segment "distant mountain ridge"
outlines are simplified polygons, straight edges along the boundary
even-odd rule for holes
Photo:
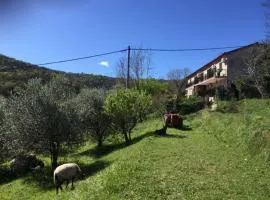
[[[116,83],[117,79],[112,77],[108,77],[100,75],[86,74],[70,73],[54,70],[29,63],[22,61],[0,54],[0,95],[9,96],[15,87],[24,87],[28,80],[34,78],[41,78],[44,83],[48,82],[50,79],[56,75],[61,75],[66,77],[70,80],[71,84],[76,90],[78,92],[81,88],[86,87],[92,88],[97,87],[108,89],[112,88]]]
[[[14,58],[9,57],[2,54],[0,54],[0,72],[4,72],[18,70],[23,70],[36,69],[52,71],[61,73],[61,71],[54,70],[43,67],[22,61],[18,60]]]

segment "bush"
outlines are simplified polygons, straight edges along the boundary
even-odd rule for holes
[[[178,106],[179,113],[183,115],[184,115],[196,112],[204,108],[205,103],[203,99],[198,97],[193,97],[191,98],[185,99],[181,101],[180,99],[180,101],[177,106]]]
[[[140,92],[136,90],[128,89],[122,89],[110,94],[106,99],[104,104],[105,112],[110,116],[115,127],[118,131],[122,133],[125,139],[126,143],[131,143],[131,131],[136,125],[140,119],[143,119],[151,105],[151,96],[143,92]]]
[[[240,110],[238,110],[238,105],[237,101],[233,100],[229,100],[231,101],[217,101],[217,107],[216,111],[224,113],[236,113]]]
[[[204,108],[205,103],[203,99],[198,97],[193,97],[186,99],[182,99],[178,100],[174,97],[168,97],[165,103],[166,111],[167,113],[171,112],[175,113],[179,113],[182,115],[184,115],[196,112]]]
[[[72,107],[65,104],[75,93],[70,89],[68,80],[60,77],[52,79],[47,85],[42,85],[41,80],[37,79],[30,80],[25,89],[18,90],[16,94],[12,95],[8,101],[5,123],[6,131],[11,139],[8,142],[11,149],[15,153],[22,151],[50,152],[53,170],[57,165],[57,160],[61,146],[71,144],[73,141],[82,139],[78,131],[77,132],[74,124],[77,120]]]
[[[104,103],[107,93],[104,89],[83,89],[79,95],[75,98],[74,102],[76,105],[76,109],[78,113],[79,118],[82,125],[82,129],[90,136],[90,138],[96,142],[98,146],[102,146],[103,142],[108,136],[110,132],[111,122],[109,115],[105,113],[103,107]]]
[[[249,148],[251,151],[251,152],[256,154],[257,153],[264,152],[266,157],[264,158],[267,160],[269,160],[270,158],[270,134],[269,130],[266,130],[258,129],[253,131],[249,141]]]
[[[162,94],[166,93],[167,90],[168,92],[168,83],[163,81],[161,81],[151,78],[147,79],[145,79],[138,81],[138,85],[137,88],[139,91],[144,91],[148,94],[152,95],[153,96]]]

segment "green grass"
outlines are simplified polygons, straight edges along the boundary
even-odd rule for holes
[[[227,113],[211,112],[204,110],[199,113],[188,116],[184,123],[192,129],[182,130],[168,129],[168,137],[157,137],[151,133],[162,126],[161,119],[151,119],[137,126],[133,133],[134,143],[127,147],[120,144],[108,144],[99,151],[95,150],[91,144],[82,147],[76,152],[65,157],[61,157],[60,162],[78,162],[85,174],[84,179],[75,182],[75,190],[69,189],[59,193],[58,199],[189,199],[270,199],[269,141],[270,119],[270,100],[251,100],[241,102],[238,107],[239,113]],[[55,199],[56,195],[49,170],[41,170],[20,178],[0,182],[0,199]],[[49,163],[48,158],[44,158],[48,167]]]

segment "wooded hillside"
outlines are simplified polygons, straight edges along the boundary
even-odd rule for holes
[[[83,74],[67,73],[46,68],[35,65],[11,58],[0,54],[0,95],[9,96],[13,90],[17,87],[24,87],[28,80],[35,78],[41,78],[43,83],[47,83],[52,77],[59,76],[63,76],[67,77],[70,81],[71,86],[75,88],[77,92],[83,87],[96,88],[101,88],[110,89],[116,82],[115,78],[98,75],[87,74]]]

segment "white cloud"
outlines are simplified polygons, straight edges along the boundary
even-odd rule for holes
[[[102,61],[98,63],[100,65],[105,67],[109,67],[110,65],[108,61]]]

